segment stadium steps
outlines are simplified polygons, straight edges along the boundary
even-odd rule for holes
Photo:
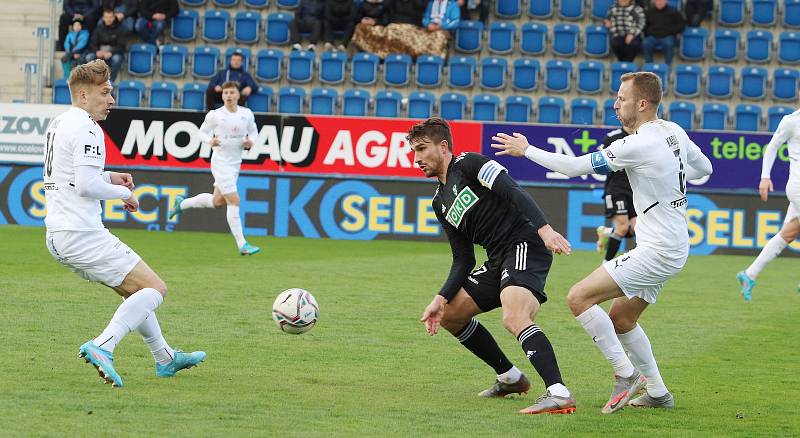
[[[9,102],[16,99],[23,99],[25,95],[24,85],[25,81],[23,69],[26,62],[36,62],[37,42],[34,34],[37,26],[47,26],[49,22],[50,6],[48,0],[27,0],[25,1],[13,1],[3,2],[3,14],[0,14],[0,29],[3,29],[3,43],[0,47],[0,102]],[[49,88],[43,91],[43,102],[47,103],[51,101],[52,93]]]

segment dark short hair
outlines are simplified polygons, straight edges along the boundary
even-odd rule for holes
[[[406,139],[410,142],[427,139],[436,144],[437,144],[443,140],[446,140],[448,144],[448,150],[453,151],[453,143],[451,131],[448,123],[444,119],[437,117],[433,117],[414,125],[409,131]]]
[[[632,72],[623,74],[620,78],[621,82],[633,80],[633,89],[637,99],[642,99],[646,100],[656,108],[660,104],[662,97],[662,82],[659,76],[652,72],[643,71],[645,72]]]
[[[233,56],[238,56],[242,58],[244,57],[242,53],[237,51],[238,52],[234,52],[230,55],[231,59]]]
[[[239,82],[235,81],[225,81],[221,86],[221,87],[223,90],[229,88],[234,88],[238,90],[240,85]]]
[[[104,14],[109,13],[114,14],[114,10],[109,8],[104,8],[102,12],[102,14]]]

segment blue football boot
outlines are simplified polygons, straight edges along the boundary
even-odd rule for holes
[[[752,291],[756,284],[756,281],[750,278],[745,271],[742,271],[737,274],[737,280],[741,286],[741,295],[745,301],[752,301]]]
[[[113,357],[112,353],[99,347],[94,345],[92,341],[88,341],[79,348],[79,356],[92,365],[97,369],[98,373],[105,381],[105,383],[111,383],[113,387],[123,387],[123,382],[121,378],[114,368],[113,363]]]
[[[240,254],[241,255],[253,255],[261,251],[259,247],[252,245],[248,243],[246,243],[239,248]]]
[[[168,365],[163,365],[156,363],[155,368],[157,377],[173,377],[178,371],[196,366],[205,360],[206,353],[202,351],[198,351],[190,353],[186,353],[179,350],[174,350],[175,355],[172,361]]]
[[[169,219],[171,220],[177,215],[181,213],[181,202],[186,198],[183,196],[177,195],[171,209],[169,213]]]

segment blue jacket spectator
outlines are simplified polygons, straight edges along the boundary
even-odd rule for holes
[[[423,27],[431,31],[442,30],[455,30],[459,23],[461,14],[460,7],[457,1],[451,0],[433,0],[429,2],[422,20]]]
[[[301,32],[310,33],[308,50],[314,50],[316,45],[320,40],[323,26],[325,2],[320,0],[301,0],[290,25],[290,42],[294,50],[301,50],[300,42],[301,40]]]
[[[230,58],[230,62],[228,67],[218,72],[210,81],[206,93],[206,105],[208,110],[216,109],[222,105],[222,84],[229,81],[234,81],[239,83],[240,98],[238,104],[244,106],[250,94],[258,88],[258,87],[251,75],[244,71],[242,64],[243,60],[243,56],[239,53],[233,53]]]
[[[109,9],[114,11],[114,14],[118,22],[120,22],[122,28],[127,34],[131,34],[133,32],[138,10],[138,6],[139,0],[102,0],[102,10],[106,10]]]
[[[113,84],[120,69],[125,57],[126,43],[126,36],[116,19],[112,10],[106,10],[103,14],[102,20],[100,24],[91,35],[89,46],[89,50],[85,58],[87,62],[96,59],[104,59],[110,68],[110,79]]]
[[[139,0],[139,17],[136,21],[135,26],[136,33],[140,36],[145,43],[155,44],[159,46],[163,45],[161,37],[170,20],[178,14],[179,8],[177,0]]]
[[[98,23],[99,18],[102,10],[100,0],[64,0],[63,7],[63,13],[60,17],[59,23],[58,34],[57,50],[63,50],[63,42],[74,19],[79,19],[83,21],[83,26],[90,34]]]
[[[90,36],[88,31],[82,27],[82,19],[73,20],[72,30],[66,35],[64,43],[64,49],[66,53],[61,58],[63,72],[65,78],[68,78],[71,70],[75,66],[81,63],[83,57],[86,52]]]

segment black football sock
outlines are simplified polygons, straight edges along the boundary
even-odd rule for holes
[[[605,257],[605,260],[612,260],[616,255],[619,250],[622,241],[622,237],[618,236],[614,231],[609,236]]]
[[[523,350],[547,387],[558,383],[563,384],[563,382],[554,351],[550,342],[546,336],[535,323],[520,332],[518,340],[521,345]]]
[[[488,330],[483,327],[477,320],[471,319],[459,332],[454,334],[458,341],[488,365],[493,368],[498,375],[502,374],[510,370],[513,365],[502,351]]]

